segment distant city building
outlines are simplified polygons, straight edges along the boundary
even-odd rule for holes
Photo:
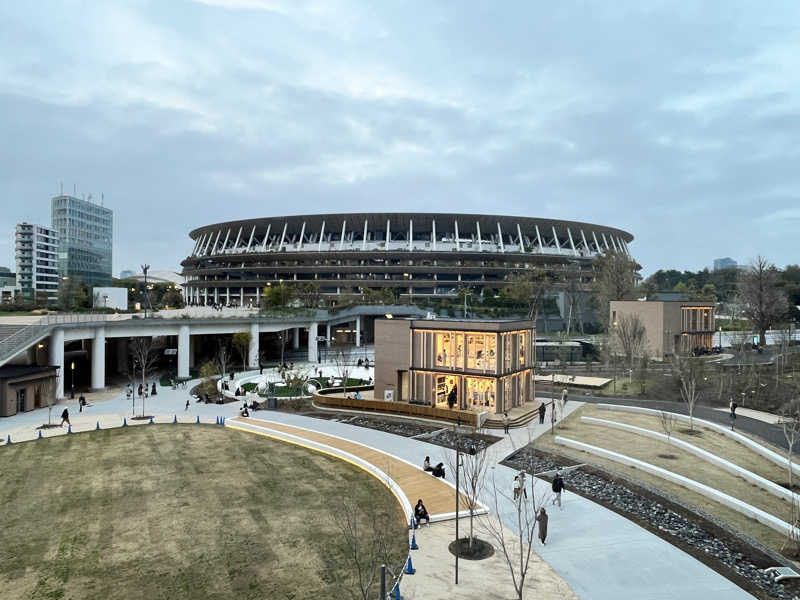
[[[110,308],[124,310],[128,310],[128,289],[124,287],[96,287],[92,289],[92,306],[95,308]]]
[[[10,271],[9,267],[0,267],[0,287],[16,286],[16,274]]]
[[[68,195],[60,195],[52,198],[51,214],[53,227],[58,231],[60,241],[59,254],[59,274],[64,277],[81,279],[90,287],[111,285],[112,272],[113,211],[97,204]]]
[[[713,261],[713,270],[715,271],[730,268],[737,268],[737,262],[733,259],[729,257],[724,258],[718,258]]]
[[[180,274],[173,271],[161,270],[149,270],[147,276],[147,283],[169,283],[179,285],[183,285],[186,279]],[[139,281],[144,282],[145,278],[144,273],[132,273],[129,278]]]
[[[136,273],[132,270],[122,270],[120,273],[120,279],[124,279],[133,277]]]
[[[54,298],[57,294],[59,282],[59,268],[58,261],[59,239],[55,229],[46,226],[24,223],[16,225],[15,238],[16,284],[22,296],[29,299],[44,296],[48,298]]]

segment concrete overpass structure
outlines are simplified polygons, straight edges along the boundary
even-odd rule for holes
[[[101,389],[106,386],[107,350],[110,343],[116,343],[115,355],[119,372],[126,372],[128,358],[128,339],[140,337],[173,337],[177,339],[177,377],[188,377],[194,361],[194,340],[199,336],[215,336],[247,331],[252,335],[247,357],[248,368],[259,368],[260,334],[292,330],[292,345],[295,350],[300,348],[301,332],[306,336],[309,362],[318,362],[318,342],[330,344],[332,327],[346,323],[354,326],[356,346],[360,345],[362,327],[366,319],[382,318],[386,313],[399,316],[425,317],[425,312],[417,307],[403,306],[360,306],[333,314],[323,310],[301,309],[277,316],[262,315],[253,310],[224,311],[212,317],[209,311],[186,309],[157,313],[148,319],[136,314],[109,315],[103,314],[68,314],[50,315],[37,319],[23,318],[15,322],[11,318],[3,319],[6,335],[0,341],[0,364],[47,364],[59,367],[61,375],[56,392],[57,399],[64,397],[65,365],[65,344],[80,340],[91,345],[91,389]]]

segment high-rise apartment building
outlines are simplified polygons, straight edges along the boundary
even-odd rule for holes
[[[60,195],[52,198],[51,218],[53,227],[57,230],[59,237],[59,274],[63,277],[68,277],[82,280],[90,287],[111,285],[112,272],[113,211],[100,205],[68,195]]]
[[[57,231],[50,227],[35,224],[21,223],[16,226],[15,239],[16,282],[22,296],[31,299],[44,296],[53,299],[57,294],[59,282],[59,272],[58,255],[59,243]]]

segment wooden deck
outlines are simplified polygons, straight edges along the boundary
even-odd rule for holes
[[[241,422],[266,429],[265,433],[267,436],[270,430],[286,433],[348,452],[370,463],[385,473],[400,486],[412,507],[416,504],[418,499],[422,498],[431,517],[440,520],[448,513],[455,518],[455,489],[450,485],[415,466],[384,452],[350,441],[306,429],[258,419],[238,417],[225,422],[231,425]],[[467,499],[460,493],[460,511],[468,510]]]

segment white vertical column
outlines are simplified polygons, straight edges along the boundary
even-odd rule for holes
[[[322,244],[324,236],[325,230],[325,221],[323,220],[321,225],[321,229],[318,242],[318,252],[322,250]]]
[[[331,344],[331,326],[329,322],[326,326],[327,327],[326,332],[326,347],[330,348]]]
[[[64,382],[67,375],[65,371],[64,356],[64,329],[58,328],[52,331],[50,336],[49,353],[49,363],[53,366],[59,367],[58,374],[57,387],[55,391],[55,399],[60,399],[64,397]]]
[[[340,240],[339,249],[342,250],[344,246],[345,239],[346,233],[346,220],[343,220],[341,233],[340,236]]]
[[[602,250],[595,233],[596,232],[592,231],[592,235],[595,245],[595,252],[599,254]]]
[[[234,250],[238,249],[241,238],[242,231],[244,226],[240,226],[239,230],[238,231],[236,239],[234,243],[233,248]]]
[[[248,349],[248,367],[251,369],[255,369],[259,368],[259,324],[253,321],[250,325],[250,331],[251,337]]]
[[[356,323],[355,328],[355,343],[356,347],[360,347],[361,343],[361,317],[357,315],[355,322]]]
[[[479,249],[482,253],[482,237],[480,228],[479,221],[476,221],[476,226],[478,241]]]
[[[579,254],[578,253],[575,246],[572,235],[571,234],[571,230],[567,226],[567,231],[569,240],[572,250],[575,255]]]
[[[454,223],[455,234],[456,250],[460,250],[460,235],[459,233],[457,219]]]
[[[390,221],[391,220],[387,219],[386,230],[386,240],[385,249],[389,251],[389,243],[391,238],[390,225]]]
[[[300,341],[300,329],[299,327],[295,327],[294,329],[293,327],[293,335],[292,348],[295,350],[299,349]]]
[[[554,226],[552,226],[552,231],[556,245],[557,248],[560,254],[561,248],[557,233]]]
[[[226,249],[228,240],[230,236],[230,228],[228,228],[227,232],[222,245],[220,248],[220,252],[223,253]]]
[[[366,249],[367,236],[368,230],[368,222],[366,218],[365,217],[363,233],[362,246],[362,251]]]
[[[269,236],[271,228],[271,223],[268,223],[268,225],[263,239],[262,248],[262,252],[266,252],[267,248],[267,245],[269,241]]]
[[[242,307],[244,306],[244,288],[242,287],[240,287],[240,299],[239,306]]]
[[[413,219],[409,218],[409,227],[408,248],[410,252],[413,248]]]
[[[256,230],[256,226],[254,225],[252,229],[250,234],[248,243],[246,248],[246,252],[249,252],[251,247],[254,236],[255,230]]]
[[[314,363],[318,362],[317,335],[318,324],[316,322],[309,324],[308,333],[308,360],[310,363]]]
[[[189,369],[195,368],[195,361],[196,341],[195,336],[189,335]]]
[[[306,224],[305,220],[301,226],[301,230],[300,235],[298,242],[297,247],[298,250],[302,249],[303,239],[304,239],[304,235]]]
[[[97,327],[94,332],[94,337],[92,347],[91,374],[91,388],[94,390],[100,390],[105,388],[105,331],[104,327]]]
[[[504,253],[504,246],[501,227],[499,222],[497,222],[498,237],[499,241],[500,248],[502,253]]]
[[[519,224],[517,223],[516,225],[518,237],[518,240],[520,248],[520,252],[523,253],[525,252],[523,238],[521,233],[521,229]],[[537,229],[537,236],[538,234],[538,227]]]
[[[435,219],[433,219],[432,222],[432,248],[435,252],[436,248],[436,226]]]
[[[188,325],[182,325],[179,327],[178,340],[178,371],[177,376],[180,378],[185,378],[189,377],[190,359],[190,329]]]

